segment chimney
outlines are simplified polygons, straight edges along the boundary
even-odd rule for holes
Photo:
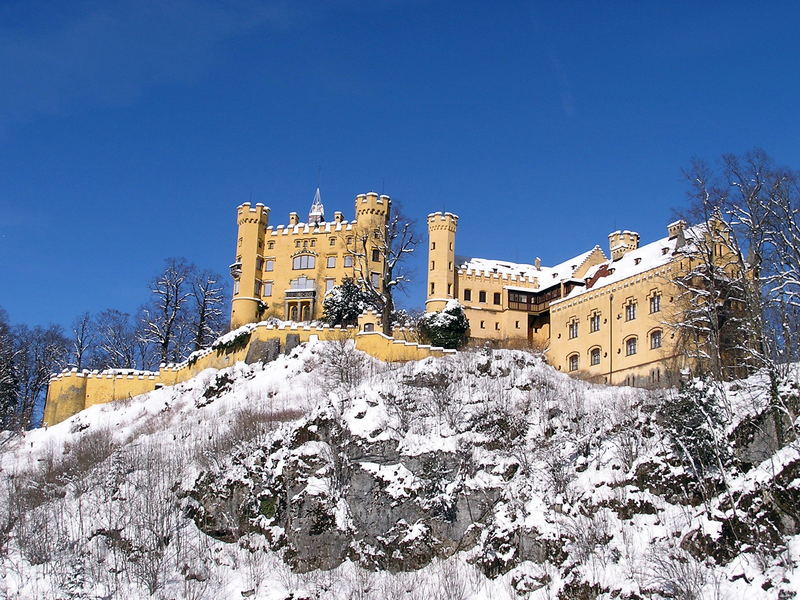
[[[534,261],[534,265],[536,269],[537,270],[541,270],[541,259],[538,257],[536,257]]]
[[[686,222],[683,220],[679,220],[671,223],[667,226],[668,237],[671,239],[676,237],[684,230],[686,226]]]
[[[290,212],[289,215],[289,226],[295,226],[297,225],[299,221],[297,212]]]
[[[626,253],[639,247],[639,234],[631,231],[616,231],[609,234],[609,244],[612,261],[616,261],[623,257]]]
[[[335,211],[334,214],[334,222],[339,223],[343,221],[343,213],[340,211]]]

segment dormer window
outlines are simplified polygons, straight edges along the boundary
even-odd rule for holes
[[[638,257],[634,259],[635,265],[639,265],[641,262],[641,258]]]
[[[669,249],[666,247],[665,247],[661,249],[661,251],[662,255],[666,255],[668,253]]]

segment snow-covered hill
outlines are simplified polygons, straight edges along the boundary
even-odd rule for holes
[[[551,370],[535,356],[521,351],[472,352],[400,365],[379,363],[342,342],[304,344],[273,362],[205,372],[191,381],[125,401],[93,407],[58,425],[6,440],[0,458],[0,598],[246,598],[280,600],[307,598],[453,599],[484,598],[789,598],[800,585],[795,565],[799,557],[800,450],[796,441],[797,372],[786,373],[780,394],[782,417],[768,403],[768,387],[760,377],[721,387],[697,381],[682,394],[588,385]]]

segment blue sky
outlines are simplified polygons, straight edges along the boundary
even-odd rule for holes
[[[660,237],[687,194],[681,171],[693,156],[713,158],[762,146],[781,163],[800,167],[798,4],[794,3],[602,2],[269,2],[0,1],[0,302],[14,322],[68,324],[77,313],[113,307],[133,311],[147,297],[146,283],[168,256],[179,256],[224,273],[233,258],[236,206],[249,199],[272,207],[272,224],[284,223],[289,211],[307,212],[321,168],[322,195],[328,211],[343,210],[350,219],[354,195],[372,190],[389,194],[424,228],[425,214],[442,208],[461,215],[457,253],[526,262],[555,263],[599,243],[616,227],[640,231],[644,242]],[[400,304],[422,307],[424,296],[424,244],[416,258],[416,280]]]

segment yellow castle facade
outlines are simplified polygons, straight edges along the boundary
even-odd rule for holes
[[[306,221],[302,223],[296,212],[290,212],[287,224],[274,226],[269,224],[270,208],[262,204],[245,203],[237,207],[238,231],[235,260],[230,269],[234,280],[231,317],[231,328],[273,317],[291,322],[307,322],[322,318],[322,302],[326,293],[345,278],[369,277],[376,288],[381,289],[385,254],[377,248],[384,234],[391,203],[390,197],[372,192],[355,196],[354,220],[345,220],[342,212],[335,211],[331,220],[326,219],[318,188]]]
[[[537,257],[531,264],[476,258],[461,258],[456,253],[457,215],[438,212],[428,216],[427,312],[441,310],[449,300],[456,299],[463,305],[470,324],[470,337],[509,346],[532,346],[545,351],[548,362],[559,370],[597,382],[654,387],[676,383],[680,369],[692,366],[681,348],[673,325],[678,317],[681,292],[675,280],[691,268],[691,254],[687,252],[692,236],[708,235],[705,227],[687,228],[683,220],[668,224],[665,237],[641,247],[638,232],[616,231],[608,235],[609,251],[608,256],[599,245],[555,266],[544,266]]]

